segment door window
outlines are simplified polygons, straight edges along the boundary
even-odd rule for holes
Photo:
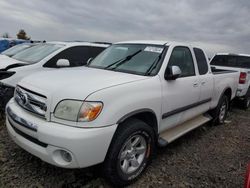
[[[240,67],[250,69],[250,57],[240,56],[237,58],[237,63],[238,67]]]
[[[181,76],[182,77],[194,76],[195,74],[195,70],[192,55],[189,49],[190,48],[184,47],[175,47],[172,52],[168,65],[168,67],[173,66],[178,66],[181,70],[182,73]]]
[[[208,65],[207,60],[204,53],[201,49],[197,48],[194,48],[194,51],[197,62],[199,73],[201,75],[203,75],[207,73],[208,71]]]

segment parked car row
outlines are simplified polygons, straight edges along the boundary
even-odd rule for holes
[[[16,39],[4,38],[0,38],[0,53],[16,45],[28,42],[31,42],[27,40]]]
[[[86,65],[88,59],[96,56],[107,47],[110,45],[106,44],[98,43],[80,42],[48,42],[48,43],[23,45],[17,46],[10,49],[4,52],[2,56],[8,54],[12,54],[11,58],[6,57],[2,60],[0,59],[0,78],[1,82],[0,87],[0,96],[3,100],[1,101],[1,105],[3,108],[12,96],[13,98],[14,89],[19,81],[26,76],[37,72],[46,71],[50,71],[57,68],[67,68]]]
[[[231,101],[237,96],[247,98],[246,89],[247,85],[240,85],[249,82],[249,75],[242,76],[242,72],[249,71],[243,62],[241,70],[219,65],[221,55],[217,54],[212,60],[213,69],[210,67],[207,56],[201,48],[183,43],[163,41],[126,41],[111,45],[96,43],[73,43],[51,42],[30,47],[0,62],[1,69],[0,76],[2,98],[7,95],[6,91],[15,96],[8,103],[6,107],[6,125],[10,136],[20,147],[50,164],[65,168],[84,168],[101,163],[105,178],[116,186],[124,186],[132,183],[141,175],[150,163],[157,147],[164,147],[186,133],[210,121],[216,124],[222,124],[226,118]]]

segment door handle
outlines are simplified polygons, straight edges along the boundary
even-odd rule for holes
[[[204,85],[206,84],[206,83],[205,81],[200,84]]]
[[[193,86],[194,87],[198,87],[198,83],[194,83]]]

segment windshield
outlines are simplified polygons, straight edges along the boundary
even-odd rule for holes
[[[135,44],[117,44],[113,45],[105,50],[92,61],[89,65],[89,67],[99,68],[104,69],[136,74],[143,75],[151,75],[156,74],[159,66],[159,61],[163,52],[165,46],[161,45]]]
[[[17,45],[10,48],[1,53],[2,54],[10,57],[22,51],[23,50],[24,50],[32,46],[29,44],[19,44],[21,45]]]
[[[35,46],[34,46],[23,51],[19,53],[18,53],[11,58],[13,58],[17,60],[32,64],[40,61],[52,53],[59,49],[63,47],[63,45],[51,44],[40,44]]]

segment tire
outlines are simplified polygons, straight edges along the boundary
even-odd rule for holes
[[[250,97],[248,96],[249,97],[245,97],[243,101],[241,102],[243,102],[242,105],[243,109],[246,110],[250,107]]]
[[[217,125],[222,124],[223,124],[227,116],[229,107],[229,100],[227,96],[225,95],[223,95],[220,99],[216,108],[213,110],[211,114],[214,119],[213,124]]]
[[[142,121],[137,119],[130,119],[119,125],[119,126],[112,140],[109,150],[105,159],[104,166],[103,170],[104,176],[110,183],[116,186],[125,186],[130,184],[137,180],[138,178],[144,171],[151,161],[155,148],[155,136],[153,129],[148,125]],[[132,144],[135,147],[131,147]],[[142,149],[145,148],[145,150]]]
[[[247,92],[245,97],[244,98],[242,102],[242,107],[245,111],[246,110],[250,107],[250,87]]]

